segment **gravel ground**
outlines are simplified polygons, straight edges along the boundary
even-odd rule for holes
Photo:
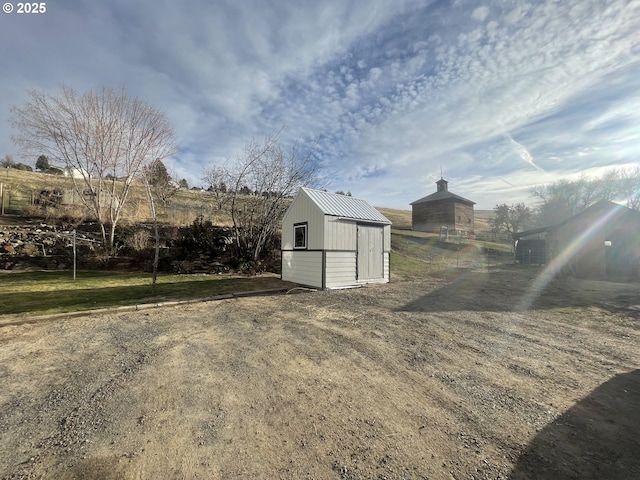
[[[333,479],[640,479],[640,348],[640,285],[567,279],[542,286],[536,279],[539,270],[505,266],[487,271],[453,270],[415,279],[395,278],[391,284],[360,289],[235,299],[147,310],[57,319],[0,328],[0,478],[113,479],[272,478]]]

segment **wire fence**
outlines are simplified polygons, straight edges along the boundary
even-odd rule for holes
[[[5,184],[0,183],[0,214],[4,215],[7,214],[21,214],[35,203],[34,192],[17,189]]]

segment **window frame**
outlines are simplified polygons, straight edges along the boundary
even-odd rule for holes
[[[296,250],[306,250],[308,247],[308,222],[302,222],[293,224],[293,248]],[[299,247],[297,244],[296,232],[297,234],[298,229],[302,229],[303,233],[304,245]]]

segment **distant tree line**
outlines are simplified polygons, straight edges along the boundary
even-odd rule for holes
[[[12,155],[5,155],[0,161],[0,167],[8,168],[12,168],[17,170],[28,171],[33,171],[32,167],[23,163],[16,162]]]
[[[542,226],[554,225],[570,217],[601,200],[616,201],[624,204],[629,208],[640,211],[640,165],[632,168],[621,168],[611,170],[599,177],[594,178],[583,176],[576,180],[559,180],[550,184],[535,186],[530,192],[535,201],[533,207],[527,206],[523,203],[509,205],[505,203],[496,205],[493,210],[494,216],[489,223],[494,231],[512,233]]]

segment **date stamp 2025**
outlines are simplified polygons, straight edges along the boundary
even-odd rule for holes
[[[42,14],[46,13],[47,9],[46,2],[30,2],[26,3],[22,2],[13,3],[9,2],[5,2],[2,6],[2,11],[6,14],[16,13],[17,14]]]

